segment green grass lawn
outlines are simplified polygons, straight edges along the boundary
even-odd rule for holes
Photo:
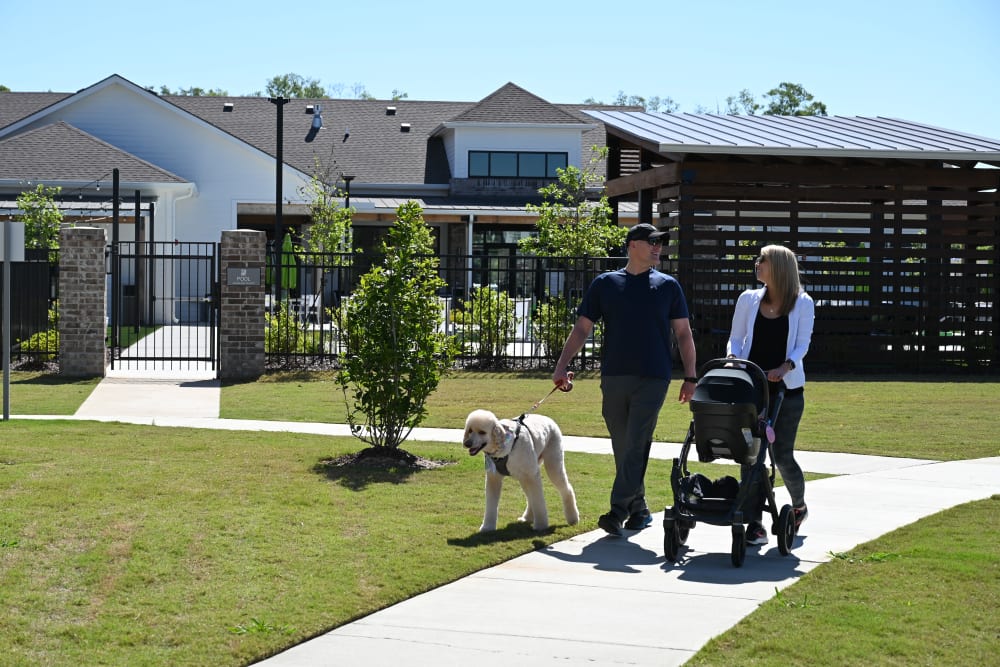
[[[421,472],[329,468],[323,461],[364,446],[354,438],[152,427],[52,419],[9,421],[0,426],[0,665],[243,665],[397,601],[526,552],[592,529],[595,517],[604,511],[612,472],[610,456],[566,454],[584,522],[574,528],[563,524],[555,494],[547,494],[555,527],[542,536],[512,522],[524,507],[520,495],[508,488],[501,505],[501,530],[487,537],[476,534],[482,511],[482,460],[466,456],[458,444],[406,442],[409,451],[452,464]],[[999,629],[994,610],[1000,600],[1000,497],[956,507],[863,545],[814,570],[705,647],[690,664],[719,665],[992,664]],[[956,459],[996,455],[1000,384],[995,382],[845,381],[812,379],[800,441],[827,450]],[[336,422],[343,403],[334,384],[289,374],[223,388],[223,416]],[[528,409],[552,386],[542,377],[472,375],[448,378],[432,400],[427,426],[460,426],[471,407],[487,407],[510,417]],[[94,384],[14,374],[10,399],[14,414],[70,414]],[[571,394],[552,394],[542,407],[571,434],[602,435],[597,381],[582,377]],[[690,414],[675,402],[676,383],[662,415],[658,439],[681,440]],[[648,475],[651,507],[670,505],[669,462],[653,460]],[[711,477],[725,468],[696,466]]]
[[[996,380],[885,379],[853,378],[810,378],[806,391],[806,412],[802,420],[796,447],[805,450],[951,460],[1000,456],[1000,382]],[[572,392],[547,395],[553,385],[547,374],[512,374],[456,373],[444,379],[427,403],[428,415],[423,427],[462,428],[468,412],[474,408],[489,408],[501,417],[514,417],[530,409],[536,401],[545,398],[538,411],[553,417],[569,435],[607,437],[601,413],[599,379],[593,374],[579,374]],[[228,418],[344,423],[345,417],[343,394],[330,375],[285,373],[266,376],[258,381],[224,386],[220,416]],[[678,383],[673,381],[654,436],[659,441],[682,442],[691,418],[688,406],[677,403]]]

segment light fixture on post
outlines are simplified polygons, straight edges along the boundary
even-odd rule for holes
[[[283,106],[289,102],[288,98],[279,96],[274,98],[268,98],[271,103],[276,105],[277,114],[276,145],[276,178],[275,213],[271,253],[272,259],[272,282],[274,286],[274,295],[272,305],[272,313],[276,311],[281,292],[281,268],[279,264],[279,250],[281,246],[283,221],[282,201],[283,143]]]

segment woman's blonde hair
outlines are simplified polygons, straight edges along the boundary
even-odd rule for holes
[[[769,264],[770,278],[764,300],[768,302],[780,300],[781,308],[779,315],[787,315],[792,310],[801,291],[801,285],[796,255],[791,250],[779,245],[768,245],[761,249],[761,257]]]

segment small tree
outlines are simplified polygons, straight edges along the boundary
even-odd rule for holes
[[[20,218],[25,224],[25,248],[57,250],[59,246],[58,239],[59,229],[63,219],[62,212],[57,205],[54,198],[61,193],[61,187],[51,187],[39,184],[34,191],[21,192],[17,199],[18,208],[22,211]]]
[[[336,161],[332,158],[326,166],[318,157],[315,161],[315,169],[308,185],[301,187],[298,192],[309,202],[311,224],[303,242],[307,251],[329,253],[326,259],[326,266],[319,271],[319,293],[325,295],[329,281],[333,280],[334,289],[340,289],[341,268],[350,265],[353,260],[353,254],[361,251],[353,249],[353,208],[342,205],[346,193],[334,184],[338,179]],[[330,313],[329,309],[320,309],[316,316],[322,324],[322,318]]]
[[[454,338],[439,332],[443,318],[436,294],[445,284],[438,274],[438,260],[434,253],[431,233],[422,216],[422,209],[412,200],[397,208],[397,219],[381,245],[385,264],[375,266],[361,278],[360,284],[346,304],[347,352],[336,378],[344,393],[348,421],[354,435],[377,448],[396,448],[426,416],[425,401],[438,385],[442,372],[451,366],[458,351]]]
[[[309,201],[309,206],[311,223],[305,243],[306,249],[312,252],[323,252],[343,254],[352,252],[353,237],[352,220],[354,209],[341,206],[345,193],[333,183],[336,177],[330,169],[324,169],[317,158],[316,170],[307,186],[300,187],[300,194]],[[341,258],[337,257],[333,261],[339,264]]]
[[[543,198],[542,205],[527,204],[526,209],[537,215],[536,228],[539,236],[519,240],[519,248],[527,253],[557,257],[580,257],[603,256],[623,244],[628,230],[614,224],[612,218],[612,211],[606,195],[602,193],[598,200],[588,199],[587,192],[589,186],[602,183],[592,166],[606,155],[606,149],[595,149],[596,153],[591,162],[591,169],[585,172],[574,166],[557,170],[557,181],[539,190]]]
[[[593,166],[600,160],[606,158],[607,148],[595,149],[587,173],[573,166],[557,170],[558,180],[539,191],[543,197],[542,206],[528,205],[527,209],[537,214],[536,226],[539,236],[522,239],[518,246],[524,252],[559,258],[606,256],[623,245],[627,234],[627,229],[614,223],[607,195],[602,191],[599,200],[588,199],[588,187],[603,183]],[[570,275],[565,294],[547,294],[551,306],[546,309],[544,303],[536,304],[536,313],[545,313],[532,321],[532,332],[536,339],[542,341],[549,353],[564,342],[567,323],[571,330],[576,314],[567,307],[566,295],[582,288],[583,274],[575,270]]]

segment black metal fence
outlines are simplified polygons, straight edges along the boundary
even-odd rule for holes
[[[992,265],[928,265],[924,260],[885,268],[836,258],[811,258],[801,264],[804,286],[816,302],[815,332],[808,360],[810,370],[830,372],[886,372],[933,373],[951,371],[993,373],[1000,369],[996,324],[998,314],[997,279]],[[440,258],[439,273],[447,285],[438,295],[442,317],[441,331],[457,337],[463,349],[457,363],[464,368],[529,370],[552,368],[575,318],[575,310],[586,287],[599,272],[624,267],[624,258],[571,258],[451,255]],[[285,267],[294,267],[296,280],[279,309],[268,316],[268,366],[273,368],[334,367],[339,356],[346,353],[341,336],[343,304],[360,278],[359,264],[350,256],[299,252]],[[679,278],[689,302],[699,361],[724,355],[735,301],[741,291],[754,286],[753,255],[715,259],[667,260],[661,267]],[[573,366],[586,369],[598,368],[602,337],[599,325]],[[366,256],[365,271],[379,258]]]
[[[815,332],[807,362],[811,372],[999,373],[1000,363],[998,280],[993,262],[958,263],[928,259],[889,266],[834,258],[809,258],[801,263],[805,287],[816,302]],[[457,364],[464,368],[550,370],[575,319],[575,309],[587,285],[599,272],[624,266],[624,258],[565,258],[451,255],[440,258],[439,273],[447,285],[438,295],[442,317],[441,331],[457,337],[463,349]],[[332,368],[346,351],[341,336],[344,302],[377,257],[299,252],[284,260],[283,289],[276,308],[267,300],[266,350],[268,368]],[[752,255],[738,257],[665,261],[662,269],[678,277],[688,297],[699,361],[723,355],[736,298],[742,290],[755,286]],[[13,368],[45,368],[58,358],[58,263],[45,254],[29,252],[28,261],[12,263],[11,358]],[[574,366],[590,370],[599,366],[601,330],[598,326]]]
[[[25,249],[25,262],[11,262],[10,318],[11,338],[10,357],[12,367],[20,369],[44,369],[55,364],[59,348],[57,328],[58,307],[58,251]],[[0,290],[3,289],[3,262],[0,260]],[[4,344],[2,331],[0,331],[0,345]]]

